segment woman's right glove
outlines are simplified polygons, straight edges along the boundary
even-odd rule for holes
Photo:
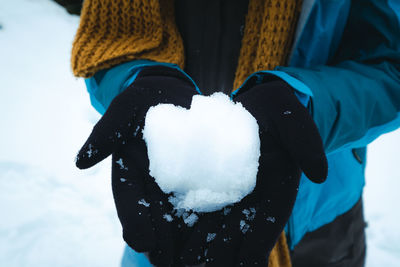
[[[239,102],[255,117],[259,125],[261,148],[256,186],[253,192],[237,203],[220,211],[207,214],[200,214],[200,218],[187,241],[182,252],[183,261],[188,265],[194,265],[205,261],[207,266],[268,266],[268,256],[282,231],[290,215],[297,195],[300,176],[302,170],[310,180],[316,183],[321,183],[326,179],[328,166],[323,147],[322,141],[316,126],[307,110],[298,100],[290,86],[282,81],[273,81],[254,86],[240,93],[233,100]]]
[[[162,192],[154,180],[149,174],[149,164],[146,145],[142,137],[142,130],[146,113],[150,107],[162,103],[169,103],[189,109],[192,98],[197,92],[192,82],[184,75],[175,69],[157,66],[143,69],[133,83],[123,92],[113,100],[106,112],[94,128],[86,142],[78,153],[76,164],[78,168],[83,169],[89,168],[112,154],[112,188],[117,211],[123,230],[123,238],[129,246],[138,252],[149,252],[150,259],[153,264],[159,266],[170,266],[174,260],[177,244],[184,222],[179,229],[179,219],[172,216],[172,207],[168,200],[168,195]]]

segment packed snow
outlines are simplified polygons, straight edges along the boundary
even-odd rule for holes
[[[210,212],[239,201],[254,189],[258,170],[258,161],[260,154],[260,141],[257,121],[241,104],[232,102],[228,96],[222,93],[216,93],[210,96],[197,95],[193,97],[190,109],[188,109],[170,104],[160,104],[149,109],[146,115],[143,137],[147,144],[150,174],[165,193],[173,193],[175,197],[171,201],[177,209],[183,209],[201,212]]]
[[[13,267],[39,266],[44,267],[94,266],[119,267],[124,247],[120,226],[113,202],[110,183],[110,163],[109,159],[85,172],[75,168],[74,159],[79,148],[83,144],[99,117],[90,106],[83,80],[72,77],[69,62],[72,41],[79,19],[68,14],[54,2],[47,0],[15,0],[0,2],[0,85],[0,122],[1,127],[0,141],[0,266]],[[366,267],[398,267],[400,262],[400,213],[397,205],[400,201],[400,162],[399,158],[400,130],[381,137],[369,146],[367,173],[367,183],[364,195],[368,250]],[[165,214],[166,219],[173,219],[171,215]]]

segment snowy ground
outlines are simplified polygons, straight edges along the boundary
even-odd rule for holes
[[[59,6],[48,0],[14,0],[12,1],[0,1],[0,23],[3,27],[0,31],[0,123],[1,127],[0,142],[0,266],[10,267],[19,266],[118,266],[123,250],[120,227],[114,207],[110,185],[109,160],[99,166],[87,171],[79,171],[74,165],[75,155],[99,117],[90,105],[83,81],[75,79],[70,72],[69,58],[73,36],[78,24],[78,18],[69,15]]]
[[[78,18],[69,15],[62,9],[48,0],[0,1],[0,118],[1,131],[0,138],[0,266],[118,266],[123,248],[119,223],[114,209],[110,185],[109,160],[88,171],[79,171],[74,166],[75,154],[99,117],[90,106],[83,82],[72,77],[69,65],[69,57],[72,39],[78,23]],[[398,225],[400,217],[397,206],[400,196],[397,191],[400,186],[400,161],[397,154],[400,147],[400,130],[380,138],[370,146],[367,185],[365,195],[366,216],[368,223],[368,267],[394,267],[400,265],[400,231]]]
[[[399,155],[400,143],[400,130],[382,136],[376,140],[368,147],[367,184],[364,193],[366,222],[368,223],[367,234],[368,251],[367,254],[367,267],[378,267],[385,266],[396,267],[400,266],[400,226],[399,228],[400,214],[399,208],[400,198],[399,190],[400,186],[400,159]]]

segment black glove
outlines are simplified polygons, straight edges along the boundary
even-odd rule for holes
[[[267,260],[270,252],[283,229],[291,213],[297,194],[301,170],[314,182],[321,183],[327,178],[327,163],[321,138],[314,122],[306,109],[297,99],[289,85],[282,81],[273,81],[255,86],[238,94],[233,100],[241,103],[256,119],[259,125],[261,148],[256,186],[253,192],[237,203],[226,208],[222,211],[201,215],[199,220],[188,240],[182,253],[183,261],[190,266],[205,261],[207,266],[267,266]]]
[[[182,107],[189,108],[193,96],[197,93],[195,88],[188,78],[176,70],[165,67],[148,67],[142,70],[134,82],[123,92],[114,99],[104,115],[94,128],[88,139],[79,152],[76,162],[78,168],[85,169],[90,167],[112,154],[112,186],[117,212],[123,228],[123,238],[130,247],[139,252],[149,252],[150,259],[153,264],[159,266],[171,266],[175,252],[175,242],[179,242],[177,236],[179,220],[172,216],[172,207],[168,200],[168,196],[162,192],[152,177],[149,176],[149,165],[146,145],[142,137],[142,130],[145,116],[149,108],[160,103],[171,103]]]

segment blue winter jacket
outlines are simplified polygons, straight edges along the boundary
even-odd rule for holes
[[[313,184],[303,176],[294,208],[286,228],[289,246],[292,250],[306,233],[314,230],[332,221],[338,216],[351,209],[361,196],[363,190],[366,153],[365,146],[382,134],[400,127],[400,0],[304,0],[288,67],[278,67],[272,71],[259,72],[252,75],[275,75],[286,81],[295,89],[300,101],[308,107],[320,132],[328,158],[329,172],[327,181],[322,184]],[[92,104],[100,113],[104,113],[113,98],[127,87],[136,77],[142,67],[148,65],[163,64],[179,69],[177,65],[141,60],[137,60],[98,72],[95,76],[85,80],[91,97]]]

